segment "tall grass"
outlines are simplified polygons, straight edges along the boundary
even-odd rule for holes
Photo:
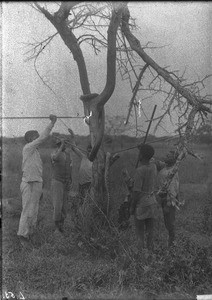
[[[44,165],[44,195],[40,202],[37,230],[33,237],[34,249],[30,252],[21,249],[16,235],[20,214],[9,213],[5,210],[3,224],[3,290],[13,292],[17,294],[21,291],[27,299],[60,299],[65,296],[71,298],[105,298],[116,299],[120,297],[127,299],[147,299],[147,295],[160,299],[190,299],[197,294],[212,294],[212,266],[211,262],[212,250],[212,239],[211,235],[212,227],[212,208],[211,199],[207,198],[205,183],[209,174],[208,164],[212,161],[210,147],[197,146],[196,152],[204,152],[207,158],[205,163],[190,157],[185,159],[180,168],[181,191],[186,200],[184,208],[176,214],[177,238],[177,247],[170,252],[166,247],[167,239],[167,233],[165,229],[161,212],[157,222],[155,241],[156,247],[154,256],[149,256],[147,252],[143,257],[137,252],[133,220],[130,221],[130,227],[125,231],[117,231],[117,217],[119,205],[123,200],[125,193],[124,185],[120,176],[120,170],[126,167],[132,175],[137,157],[137,150],[122,152],[120,159],[110,168],[110,185],[112,197],[111,213],[109,221],[111,226],[96,226],[96,237],[90,240],[76,225],[73,204],[78,201],[77,197],[69,199],[68,208],[68,216],[66,220],[64,237],[55,236],[52,217],[53,209],[50,192],[51,168],[50,159],[51,147],[43,147],[40,152]],[[4,152],[4,163],[3,194],[5,198],[17,196],[19,192],[19,185],[21,178],[21,152],[23,145],[16,146],[7,145],[7,152]],[[74,164],[73,179],[73,188],[77,190],[79,160],[73,155]],[[159,144],[155,144],[155,156],[161,159],[169,148]],[[86,138],[80,145],[85,147]],[[125,147],[131,146],[129,142]],[[106,150],[110,151],[108,144]]]

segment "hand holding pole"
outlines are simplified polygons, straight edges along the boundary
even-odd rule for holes
[[[145,144],[148,136],[151,125],[153,120],[154,116],[157,106],[158,105],[155,105],[152,113],[151,119],[150,119],[148,127],[145,135],[144,142],[142,144]],[[140,151],[139,149],[139,153],[136,164],[136,168],[138,167],[139,159]],[[138,147],[141,145],[140,143],[140,145]]]

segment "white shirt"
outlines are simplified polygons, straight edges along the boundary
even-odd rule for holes
[[[23,157],[22,164],[22,170],[23,174],[22,177],[22,181],[27,182],[35,181],[39,182],[43,182],[42,175],[43,169],[42,162],[38,149],[37,149],[40,144],[47,138],[51,131],[54,125],[50,123],[45,130],[41,133],[39,137],[31,142],[26,144],[23,149],[22,153]]]

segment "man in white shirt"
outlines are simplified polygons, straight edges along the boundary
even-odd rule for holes
[[[23,157],[22,164],[22,172],[23,172],[21,185],[20,188],[22,195],[22,211],[20,220],[19,224],[18,235],[22,244],[26,244],[33,232],[37,222],[37,218],[39,205],[39,201],[42,194],[42,187],[43,183],[42,174],[43,169],[42,162],[38,149],[39,145],[48,137],[57,119],[56,115],[50,115],[49,118],[51,122],[41,134],[34,130],[28,131],[25,134],[25,139],[27,143],[24,147],[22,153]]]

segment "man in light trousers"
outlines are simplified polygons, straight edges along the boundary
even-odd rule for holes
[[[25,134],[25,139],[27,143],[24,147],[22,153],[23,157],[22,164],[22,172],[23,172],[21,185],[20,188],[22,196],[22,211],[17,235],[19,236],[21,244],[24,246],[29,246],[30,237],[33,233],[36,226],[39,206],[39,201],[41,197],[42,193],[42,188],[43,184],[42,173],[43,169],[42,162],[38,149],[40,145],[49,135],[57,119],[56,115],[50,115],[49,118],[51,122],[41,134],[34,130],[27,131]]]

